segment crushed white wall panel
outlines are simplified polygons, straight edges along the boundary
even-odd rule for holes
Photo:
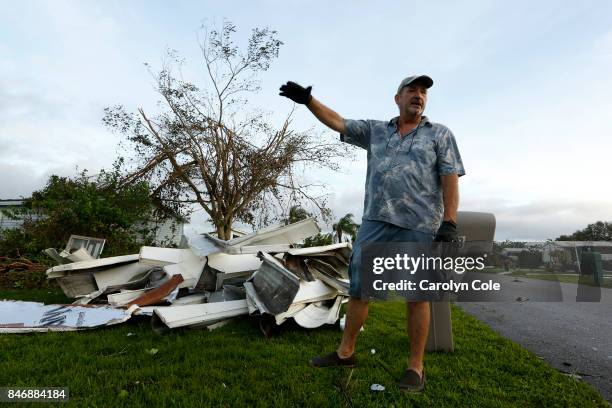
[[[96,259],[92,256],[89,253],[85,248],[80,248],[66,256],[66,258],[67,258],[73,262],[78,262]]]
[[[273,253],[285,252],[291,248],[290,244],[274,244],[270,245],[262,245],[244,246],[228,247],[226,253],[231,254],[256,254],[260,252]]]
[[[237,254],[233,255],[222,253],[218,253],[207,256],[207,265],[211,268],[211,272],[215,275],[215,290],[220,290],[226,281],[243,281],[251,275],[254,271],[258,269],[262,262],[255,254]]]
[[[228,274],[236,273],[251,272],[258,269],[262,262],[255,254],[237,254],[233,255],[222,253],[215,254],[212,254],[207,257],[209,267],[221,272]]]
[[[89,329],[122,323],[130,318],[135,308],[125,309],[118,309],[107,305],[102,306],[49,305],[35,302],[9,301],[0,301],[0,333],[22,333],[56,331],[69,331]]]
[[[139,255],[137,254],[130,255],[127,255],[84,261],[55,266],[47,270],[47,276],[49,277],[50,273],[56,272],[77,271],[96,268],[100,268],[130,263],[138,261]]]
[[[335,298],[338,294],[338,292],[335,288],[331,287],[320,280],[317,280],[309,282],[301,281],[299,284],[299,289],[294,298],[292,303],[308,303],[331,299]]]
[[[342,278],[348,279],[348,266],[352,250],[352,247],[350,243],[339,243],[330,245],[306,248],[297,248],[288,250],[285,256],[286,259],[297,256],[313,260],[314,259],[324,262],[333,268],[332,275],[337,275]]]
[[[147,316],[152,317],[154,313],[155,310],[159,308],[164,308],[169,307],[171,306],[138,306],[133,313],[133,315],[143,316]]]
[[[97,285],[100,288],[105,288],[125,284],[136,279],[140,276],[145,276],[148,271],[152,268],[150,265],[144,265],[137,262],[118,266],[114,266],[103,270],[94,272],[93,275]]]
[[[175,264],[183,262],[193,258],[195,255],[190,249],[165,248],[142,246],[139,255],[139,262],[150,265],[162,267],[171,264]]]
[[[246,300],[231,301],[191,305],[175,306],[163,308],[156,308],[154,311],[154,318],[158,318],[151,324],[157,324],[161,323],[170,329],[174,328],[187,326],[212,324],[236,316],[249,314]]]
[[[325,302],[318,302],[312,303],[294,315],[293,318],[299,325],[305,328],[316,328],[326,324],[333,324],[337,321],[342,300],[340,296],[338,296],[331,307],[325,305]]]
[[[185,229],[184,234],[188,247],[195,253],[200,256],[205,256],[222,251],[224,247],[223,242],[207,234],[199,234],[194,231],[190,229]]]
[[[224,320],[211,324],[207,326],[206,325],[206,329],[209,331],[212,331],[219,328],[224,326],[237,320],[239,319],[237,318],[232,318]]]
[[[137,289],[133,290],[123,290],[119,293],[109,294],[107,296],[108,303],[112,306],[119,307],[124,306],[136,299],[145,293],[148,289]]]
[[[197,304],[206,303],[208,299],[209,294],[208,293],[204,293],[202,294],[195,294],[181,297],[176,299],[172,301],[171,302],[173,306],[184,305]]]
[[[169,276],[182,275],[184,280],[179,286],[179,288],[194,288],[197,284],[204,268],[206,264],[206,260],[200,260],[199,257],[196,259],[191,259],[181,263],[163,266],[163,269]]]
[[[73,305],[84,305],[88,304],[106,292],[103,290],[98,290],[83,296],[79,297],[76,301],[72,302]]]
[[[266,252],[270,253],[275,252],[283,252],[290,249],[290,244],[299,242],[308,237],[315,235],[321,231],[313,218],[309,218],[286,226],[282,224],[271,226],[243,236],[228,241],[224,241],[210,235],[206,234],[206,240],[213,243],[224,252],[229,254]]]
[[[344,295],[348,295],[349,289],[349,279],[339,279],[335,269],[330,265],[318,259],[305,259],[305,263],[310,273],[318,279],[337,290]]]
[[[282,244],[286,244],[297,243],[308,237],[318,234],[321,231],[313,217],[301,221],[287,225],[277,225],[261,229],[251,234],[228,241],[229,245],[233,246],[237,245],[244,246]]]
[[[292,317],[299,312],[308,306],[305,302],[300,304],[292,304],[287,311],[280,314],[275,315],[275,320],[277,325],[280,325],[286,321],[287,319]]]
[[[67,297],[74,298],[85,296],[98,290],[92,273],[77,273],[75,274],[70,274],[56,278],[57,282],[64,293]]]
[[[253,286],[252,282],[248,281],[244,283],[244,287],[246,292],[246,298],[248,310],[250,315],[257,312],[262,313],[268,313],[265,304],[262,302]]]
[[[58,265],[70,263],[73,262],[68,259],[60,255],[58,252],[55,248],[48,248],[43,250],[44,255],[45,254],[54,260]]]
[[[287,251],[288,254],[299,256],[312,255],[310,256],[323,255],[330,251],[336,252],[337,251],[343,254],[348,259],[352,250],[351,243],[344,243],[338,243],[329,245],[312,247],[298,248],[293,248]]]

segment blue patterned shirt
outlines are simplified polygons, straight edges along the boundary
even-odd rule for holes
[[[440,176],[450,174],[465,175],[464,168],[454,135],[446,126],[429,121],[427,117],[423,116],[420,125],[401,139],[397,127],[398,116],[389,121],[344,119],[345,133],[340,135],[340,140],[368,150],[363,219],[388,222],[403,228],[435,233],[439,227],[443,214],[443,198]]]

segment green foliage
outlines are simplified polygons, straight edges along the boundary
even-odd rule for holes
[[[354,214],[349,213],[344,216],[336,223],[332,227],[336,234],[338,238],[339,242],[342,242],[342,237],[346,232],[351,238],[352,242],[356,241],[357,234],[360,224],[355,223],[353,220]]]
[[[324,234],[318,233],[317,235],[310,237],[306,238],[302,247],[311,247],[318,246],[331,245],[332,243],[332,234],[330,233]]]
[[[314,216],[312,214],[302,207],[298,205],[293,205],[290,209],[287,218],[283,219],[284,224],[287,225],[301,221]]]
[[[503,249],[508,248],[525,248],[526,246],[525,242],[520,241],[516,241],[506,240],[507,241],[499,242],[495,242],[493,243],[494,247],[494,252],[496,253],[500,253]]]
[[[597,221],[597,222],[590,224],[582,230],[577,231],[572,234],[568,235],[562,235],[555,240],[562,241],[612,241],[612,222]]]
[[[5,232],[0,243],[0,254],[31,256],[36,257],[45,247],[63,248],[71,234],[75,234],[108,239],[104,251],[105,256],[129,253],[137,250],[141,245],[151,243],[155,233],[147,222],[157,219],[153,212],[154,206],[149,194],[149,188],[146,182],[140,182],[129,185],[120,185],[120,160],[111,171],[101,171],[96,177],[90,177],[85,170],[74,178],[52,175],[43,189],[34,192],[31,198],[26,200],[24,208],[13,210],[11,216],[23,221],[22,228]]]

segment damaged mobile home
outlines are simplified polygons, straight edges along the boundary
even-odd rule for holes
[[[47,270],[47,278],[56,281],[67,297],[76,299],[72,305],[45,305],[28,302],[0,302],[4,317],[0,323],[0,332],[16,332],[89,329],[126,321],[133,315],[150,316],[153,329],[161,332],[182,327],[198,328],[215,327],[239,316],[268,316],[279,326],[289,319],[306,328],[314,328],[337,322],[341,305],[348,297],[348,266],[351,250],[350,242],[310,248],[294,248],[300,241],[321,232],[313,217],[293,224],[273,226],[227,241],[205,234],[187,238],[187,248],[174,248],[142,247],[139,253],[98,259],[100,246],[87,246],[93,239],[78,237],[84,244],[78,248],[72,243],[60,254],[55,251],[47,251],[59,264]]]

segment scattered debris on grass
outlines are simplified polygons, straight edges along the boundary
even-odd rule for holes
[[[88,329],[126,321],[133,315],[150,316],[153,330],[163,332],[181,327],[214,329],[239,316],[258,316],[264,333],[269,333],[290,318],[306,329],[337,323],[341,305],[348,300],[348,264],[352,248],[349,242],[309,248],[292,248],[296,243],[321,231],[312,217],[292,224],[269,227],[229,241],[222,241],[208,234],[186,237],[187,248],[142,247],[138,254],[99,258],[105,240],[72,235],[65,250],[59,252],[52,248],[45,252],[59,264],[46,270],[47,279],[58,283],[66,296],[75,299],[72,305],[46,305],[30,302],[2,302],[0,332],[16,332]],[[114,314],[105,320],[96,317],[103,312]]]
[[[71,331],[98,328],[122,323],[128,320],[137,308],[137,306],[127,308],[117,308],[107,305],[92,305],[88,306],[70,305],[46,305],[36,302],[14,301],[0,301],[0,333],[16,333],[62,331]]]

